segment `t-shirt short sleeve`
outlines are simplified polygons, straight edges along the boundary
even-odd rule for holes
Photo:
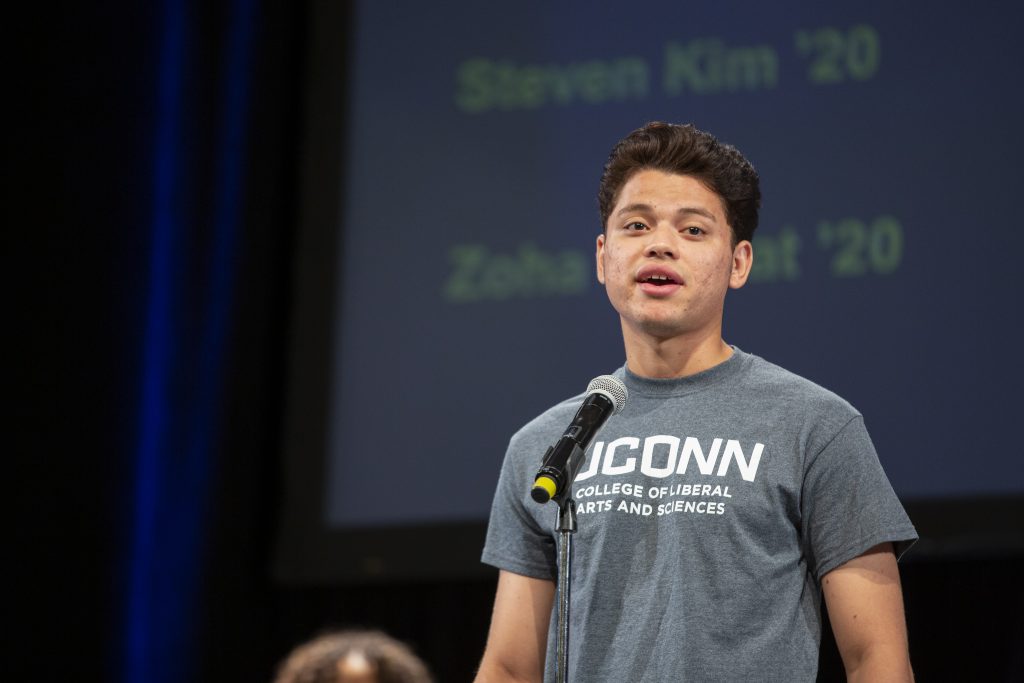
[[[917,538],[917,534],[888,481],[866,429],[862,417],[858,415],[845,424],[816,454],[810,454],[806,465],[801,502],[805,550],[814,576],[820,581],[825,574],[880,543],[893,542],[898,559]]]
[[[541,506],[529,498],[532,473],[524,469],[525,459],[515,457],[517,449],[524,447],[520,440],[514,437],[504,460],[493,502],[482,558],[482,562],[501,569],[533,578],[554,580],[557,575],[557,554],[553,532],[557,507],[553,504]],[[539,518],[543,518],[542,512],[550,513],[550,528],[543,527]]]

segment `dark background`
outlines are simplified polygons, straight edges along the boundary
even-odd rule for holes
[[[593,272],[594,189],[608,146],[643,120],[693,121],[743,149],[760,171],[764,195],[750,283],[727,297],[724,339],[839,393],[863,413],[889,479],[922,532],[914,556],[1020,550],[1024,544],[1024,489],[1014,427],[1024,369],[1002,351],[1021,346],[1024,330],[1003,315],[1017,306],[1022,278],[1017,269],[993,267],[993,256],[1024,251],[1024,233],[1008,225],[1021,175],[1014,162],[1024,151],[1024,94],[1005,85],[1024,64],[1011,28],[1024,12],[1006,2],[965,15],[926,13],[927,3],[864,0],[855,4],[786,5],[652,2],[635,12],[575,0],[487,10],[470,0],[451,0],[442,8],[377,0],[353,5],[317,4],[309,20],[299,176],[300,195],[291,295],[283,515],[276,563],[280,576],[297,581],[478,576],[479,539],[509,433],[562,397],[576,395],[591,377],[622,364],[621,331]],[[593,75],[624,65],[647,76],[608,100]],[[465,253],[484,261],[465,278]],[[950,36],[971,49],[949,50]]]
[[[9,23],[15,53],[9,89],[4,185],[12,323],[11,459],[14,465],[8,593],[13,596],[5,674],[31,680],[269,680],[277,662],[297,643],[331,625],[379,626],[411,643],[443,681],[468,680],[483,649],[494,578],[301,584],[281,582],[271,571],[282,497],[284,422],[295,260],[302,201],[301,169],[330,151],[305,148],[310,5],[224,3],[179,4],[186,39],[179,55],[178,124],[171,144],[158,143],[166,111],[159,98],[168,59],[164,47],[173,7],[102,3],[49,9]],[[902,567],[913,661],[919,680],[1021,680],[1021,557],[1015,553],[975,550],[911,558]],[[245,116],[233,115],[228,91],[240,72],[247,74]],[[838,680],[842,669],[826,637],[821,679]],[[152,329],[159,285],[167,286],[165,326]],[[177,155],[170,181],[154,172],[170,148]],[[147,432],[142,410],[161,405],[158,432]],[[170,243],[154,241],[162,215],[173,217]],[[252,29],[244,48],[230,48],[246,15]],[[145,398],[155,376],[163,400]],[[241,190],[235,191],[228,168],[239,169]],[[155,277],[158,263],[169,264],[165,277]],[[241,71],[230,67],[237,55],[245,56]]]
[[[893,487],[903,500],[1024,494],[1014,449],[1013,416],[1024,371],[1001,352],[1024,344],[1024,328],[999,322],[1015,306],[1024,279],[1016,269],[993,267],[992,255],[1024,252],[1024,234],[1006,224],[1022,177],[1014,161],[1024,154],[1024,94],[1006,85],[1024,65],[1012,26],[1024,20],[1024,9],[996,2],[968,13],[928,14],[927,2],[788,3],[677,3],[653,0],[635,11],[577,0],[485,9],[471,0],[449,0],[443,9],[391,0],[355,3],[348,41],[339,41],[339,18],[327,12],[313,19],[324,40],[310,35],[325,93],[307,87],[307,140],[318,148],[344,150],[335,182],[324,166],[307,173],[333,211],[321,227],[307,210],[301,227],[321,231],[330,266],[312,278],[313,259],[300,255],[299,305],[333,294],[318,319],[296,318],[294,343],[313,374],[326,375],[326,425],[297,421],[304,432],[326,432],[327,520],[335,528],[482,519],[489,508],[496,468],[510,431],[622,363],[621,331],[593,272],[593,239],[599,229],[593,193],[608,149],[621,135],[648,120],[691,121],[742,149],[761,173],[763,196],[750,283],[727,297],[724,339],[838,393],[862,412]],[[550,288],[544,267],[515,278],[530,252],[544,255],[574,288]],[[449,468],[467,482],[460,495],[436,496],[437,472]],[[621,90],[590,87],[609,71],[646,74]],[[783,236],[799,248],[774,274],[770,254],[785,252]],[[467,252],[486,262],[466,279],[459,275]],[[330,337],[330,353],[320,357],[301,333],[318,340]],[[298,463],[310,451],[305,441],[288,458]],[[416,439],[389,437],[397,422]],[[307,481],[299,497],[314,495],[320,485]],[[344,82],[344,107],[330,110]],[[963,458],[964,446],[985,458]],[[950,50],[952,36],[966,49]]]

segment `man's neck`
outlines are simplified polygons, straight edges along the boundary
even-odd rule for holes
[[[733,349],[722,340],[720,328],[698,335],[682,335],[665,339],[660,339],[629,328],[624,324],[623,331],[626,353],[626,363],[629,370],[639,376],[651,378],[675,378],[689,376],[706,370],[723,362],[733,355]]]

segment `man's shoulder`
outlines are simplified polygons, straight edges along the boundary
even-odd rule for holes
[[[767,400],[778,402],[798,402],[808,408],[815,408],[832,412],[846,413],[851,417],[860,414],[848,401],[833,391],[803,376],[753,354],[747,354],[750,359],[743,381],[749,390]]]
[[[540,438],[545,439],[551,436],[552,432],[564,430],[580,406],[586,394],[582,393],[567,398],[552,406],[522,426],[512,437],[513,443],[532,440]]]
[[[587,396],[587,392],[581,392],[556,403],[525,424],[511,436],[508,455],[513,456],[520,453],[531,454],[539,459],[543,454],[564,432]],[[612,375],[621,378],[623,369],[619,367]]]

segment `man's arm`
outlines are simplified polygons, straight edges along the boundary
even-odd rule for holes
[[[822,586],[830,621],[849,681],[896,682],[904,683],[914,681],[910,664],[902,594],[897,564],[891,543],[883,543],[872,548],[862,555],[840,566],[823,577]]]
[[[543,679],[546,644],[556,584],[552,581],[531,578],[501,570],[499,579],[490,629],[483,659],[475,683],[522,682],[540,683]]]

